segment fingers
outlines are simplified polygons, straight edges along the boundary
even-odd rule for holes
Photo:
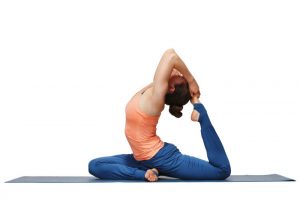
[[[198,97],[197,96],[193,96],[190,101],[191,101],[192,104],[197,103],[199,103],[200,102]]]
[[[177,69],[173,68],[172,72],[170,76],[170,77],[175,76],[179,76],[183,77],[183,76]]]
[[[200,90],[198,85],[196,81],[194,79],[193,81],[189,83],[189,87],[191,96],[193,97],[195,96],[199,98],[200,96]]]
[[[200,91],[195,92],[191,91],[190,92],[192,98],[195,97],[199,99],[201,94]]]

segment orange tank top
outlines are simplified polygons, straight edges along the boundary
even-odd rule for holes
[[[125,134],[133,153],[134,158],[139,161],[142,160],[149,160],[162,148],[164,144],[161,140],[159,136],[156,135],[156,127],[160,116],[151,116],[146,114],[140,110],[139,105],[139,101],[142,93],[138,93],[133,96],[126,106],[126,117]]]

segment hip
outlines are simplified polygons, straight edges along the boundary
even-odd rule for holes
[[[162,148],[151,158],[147,160],[143,160],[142,163],[147,166],[152,167],[158,167],[165,164],[166,163],[175,161],[182,155],[178,148],[173,144],[165,142]]]

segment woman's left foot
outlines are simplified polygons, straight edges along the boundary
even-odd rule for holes
[[[194,109],[192,112],[191,116],[191,120],[197,122],[199,121],[200,113],[196,110]],[[200,103],[200,102],[199,98],[195,97],[194,96],[191,100],[191,102],[194,106],[195,103]]]
[[[191,120],[195,122],[198,122],[200,114],[198,114],[200,113],[195,110],[193,110],[191,116]]]

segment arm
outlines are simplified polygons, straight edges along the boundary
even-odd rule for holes
[[[153,84],[153,94],[158,96],[159,97],[163,96],[164,97],[168,90],[168,82],[174,67],[176,55],[174,49],[169,49],[165,51],[160,60],[154,75]]]
[[[196,81],[185,64],[177,54],[176,60],[174,65],[174,69],[175,71],[179,71],[187,81],[188,82],[191,96],[194,97],[194,96],[199,98],[200,94],[198,83]]]
[[[179,57],[176,52],[175,55],[176,53],[176,59],[174,65],[174,69],[175,71],[179,71],[187,81],[189,83],[193,81],[194,81],[194,79],[193,75],[192,75],[187,67],[180,57]]]
[[[166,94],[168,91],[168,84],[171,73],[175,71],[179,71],[188,82],[190,87],[191,95],[194,96],[199,96],[200,95],[199,88],[197,83],[185,64],[177,54],[174,49],[168,49],[163,55],[159,63],[154,76],[153,85],[153,95],[154,99],[158,99],[156,101],[160,103],[160,105],[164,105],[164,98]]]
[[[154,82],[161,82],[168,83],[168,81],[172,72],[180,72],[188,82],[193,82],[194,78],[183,61],[181,59],[175,51],[173,48],[166,50],[162,57],[156,70],[154,77]]]

